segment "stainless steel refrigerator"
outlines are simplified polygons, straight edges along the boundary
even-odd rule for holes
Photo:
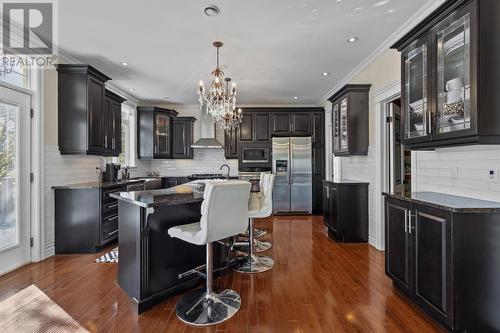
[[[274,213],[312,213],[312,160],[311,137],[276,137],[272,139],[272,170],[275,175],[273,194],[273,207]]]

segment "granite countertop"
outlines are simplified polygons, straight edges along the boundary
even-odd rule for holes
[[[178,205],[204,201],[203,200],[203,196],[205,185],[201,183],[188,183],[165,189],[149,190],[145,191],[125,192],[113,193],[109,195],[112,197],[127,202],[132,203],[145,208],[156,208],[162,206]]]
[[[144,182],[144,179],[132,179],[128,180],[121,180],[114,182],[98,181],[81,183],[61,185],[57,185],[52,187],[52,189],[88,189],[103,188],[107,188],[122,185],[126,185]]]
[[[414,192],[407,196],[399,194],[391,194],[383,192],[382,195],[409,202],[424,204],[439,209],[441,209],[457,213],[500,213],[500,202],[489,201],[458,196],[434,192]]]
[[[356,180],[344,179],[342,179],[337,181],[323,180],[323,183],[340,184],[369,184],[369,182]]]

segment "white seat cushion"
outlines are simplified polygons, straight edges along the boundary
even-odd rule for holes
[[[171,237],[175,237],[194,244],[201,245],[205,244],[205,239],[204,235],[202,231],[200,222],[197,222],[189,224],[176,226],[176,227],[169,228],[168,233]]]

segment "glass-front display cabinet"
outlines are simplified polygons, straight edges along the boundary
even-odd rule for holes
[[[410,141],[422,141],[429,137],[431,130],[431,112],[428,99],[429,88],[428,71],[429,73],[428,43],[428,39],[418,41],[407,48],[402,54],[403,63],[402,70],[404,79],[403,84],[402,100],[404,120],[403,124],[404,128],[404,138],[406,142]]]
[[[339,124],[339,103],[334,103],[332,107],[332,114],[333,134],[333,151],[339,151],[340,149],[340,145]]]
[[[367,155],[368,147],[369,130],[368,126],[369,102],[369,95],[370,85],[360,84],[348,84],[333,95],[329,100],[332,104],[332,121],[333,151],[334,155],[339,156]]]
[[[171,126],[171,118],[169,114],[159,112],[155,112],[154,117],[154,158],[169,158],[171,155],[171,142],[170,138]]]
[[[500,144],[500,67],[498,63],[500,56],[500,27],[498,18],[500,14],[500,1],[458,0],[446,2],[392,46],[401,52],[401,64],[402,74],[401,83],[403,107],[402,118],[403,144],[410,149],[429,149],[474,144]]]
[[[435,35],[437,52],[436,56],[437,64],[436,68],[437,80],[437,89],[436,130],[436,134],[440,134],[459,131],[469,130],[471,127],[471,79],[470,75],[471,69],[471,47],[470,40],[471,26],[470,13],[466,13],[458,18],[452,17],[444,22],[443,27],[438,27]]]

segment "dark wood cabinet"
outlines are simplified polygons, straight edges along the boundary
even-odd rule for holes
[[[291,124],[290,113],[288,112],[274,112],[271,114],[272,134],[275,135],[288,135],[292,132],[291,129]]]
[[[408,220],[408,213],[412,207],[409,203],[387,199],[385,204],[386,226],[385,270],[386,274],[392,279],[395,284],[409,296],[412,292],[412,274],[411,270],[413,265],[412,258],[412,248],[407,224]]]
[[[122,104],[125,100],[120,96],[106,89],[105,94],[105,99],[103,113],[103,127],[105,156],[117,156],[121,153],[122,133],[122,117],[121,110]]]
[[[303,112],[299,109],[295,110],[287,109],[282,110],[277,110],[271,114],[271,134],[274,136],[307,136],[311,135],[311,112],[309,111]]]
[[[55,204],[55,253],[60,254],[83,253],[95,253],[109,243],[116,240],[118,235],[118,204],[117,200],[108,196],[114,192],[125,191],[126,185],[115,185],[107,187],[89,187],[85,186],[67,187],[63,186],[54,188]]]
[[[496,66],[500,53],[500,27],[497,23],[497,19],[500,14],[500,2],[492,0],[459,0],[446,2],[392,46],[401,52],[402,86],[402,123],[403,143],[410,149],[428,149],[469,144],[500,144],[500,119],[497,115],[497,111],[500,106],[500,97],[497,92],[500,85],[500,71]]]
[[[269,143],[271,139],[270,130],[270,116],[269,112],[255,112],[254,115],[255,130],[255,134],[254,141],[257,142]]]
[[[307,112],[303,113],[297,112],[293,112],[295,113],[291,113],[291,121],[292,133],[295,135],[302,135],[306,136],[311,134],[311,113]]]
[[[250,110],[244,109],[242,111],[242,122],[239,128],[239,138],[240,142],[249,143],[269,143],[271,138],[269,128],[270,115],[269,112],[258,112]]]
[[[323,204],[322,183],[325,178],[325,158],[324,129],[325,125],[324,120],[324,111],[320,111],[318,112],[313,112],[311,116],[312,123],[311,126],[312,131],[311,135],[312,139],[312,179],[313,201],[313,214],[322,214]]]
[[[165,188],[168,188],[184,184],[189,182],[189,179],[186,177],[168,177],[163,179]]]
[[[490,202],[435,193],[413,193],[411,198],[403,198],[393,195],[385,196],[385,265],[386,273],[392,280],[394,285],[405,293],[418,307],[452,331],[466,332],[481,332],[492,331],[498,321],[496,314],[489,314],[483,310],[500,306],[500,288],[497,282],[500,278],[500,271],[490,269],[497,264],[500,253],[500,205],[492,206]]]
[[[174,117],[173,120],[173,129],[172,127],[173,138],[172,157],[175,159],[193,159],[193,150],[191,146],[193,142],[193,137],[194,123],[197,119],[193,117]]]
[[[333,182],[323,181],[323,193],[324,221],[330,236],[336,240],[349,243],[368,242],[368,183],[353,181]]]
[[[137,107],[137,143],[138,159],[167,159],[172,158],[172,118],[179,114],[174,110],[167,109],[156,107]]]
[[[449,212],[420,205],[416,205],[414,211],[409,213],[408,217],[409,221],[414,220],[414,224],[410,224],[409,232],[414,236],[413,240],[414,244],[414,268],[415,272],[414,277],[414,288],[415,298],[418,304],[436,316],[440,317],[439,321],[444,322],[448,325],[451,325],[453,302],[451,298],[452,293],[451,272],[451,216]]]
[[[225,158],[228,159],[238,159],[239,157],[239,128],[235,128],[237,129],[233,129],[227,130],[225,131],[224,142],[224,148]]]
[[[254,140],[254,114],[250,112],[245,112],[243,111],[242,117],[242,121],[239,128],[240,135],[239,135],[241,143],[242,142],[253,142]]]
[[[107,123],[104,112],[105,102],[105,84],[110,78],[93,67],[89,65],[77,64],[57,64],[58,78],[58,143],[61,154],[74,154],[107,155],[107,151],[105,139],[105,123]]]
[[[332,104],[332,109],[333,153],[337,156],[367,155],[368,151],[369,137],[369,95],[370,85],[351,84],[345,86],[328,99]]]

